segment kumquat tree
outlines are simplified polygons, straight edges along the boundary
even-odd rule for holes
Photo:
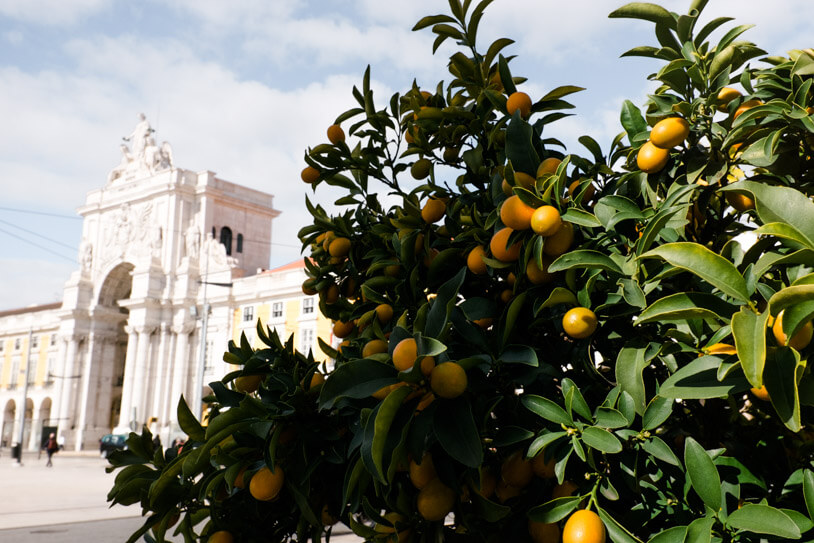
[[[634,543],[814,541],[814,378],[809,367],[814,306],[814,49],[773,56],[740,37],[748,26],[729,27],[729,17],[701,23],[705,0],[694,0],[682,16],[653,4],[629,3],[609,15],[653,22],[656,41],[621,55],[653,58],[657,87],[641,109],[627,100],[621,108],[621,132],[606,149],[586,134],[569,150],[556,138],[556,124],[572,106],[564,97],[583,89],[563,85],[540,97],[527,95],[504,50],[513,41],[500,38],[484,50],[475,45],[479,24],[490,1],[450,0],[450,13],[423,17],[414,28],[434,33],[433,51],[449,39],[460,46],[449,62],[450,81],[413,87],[378,105],[369,86],[369,71],[353,94],[358,106],[338,116],[325,142],[307,150],[302,178],[317,191],[323,183],[342,189],[336,217],[309,200],[313,223],[298,234],[309,253],[304,293],[319,296],[319,310],[333,321],[339,349],[321,342],[321,349],[336,362],[328,368],[257,323],[264,348],[230,344],[223,361],[238,368],[213,385],[209,423],[204,428],[182,401],[177,409],[189,442],[172,461],[153,449],[149,432],[130,435],[129,450],[112,455],[110,470],[119,469],[110,502],[141,505],[147,522],[129,541],[182,533],[186,541],[327,541],[338,521],[371,542],[495,542]]]

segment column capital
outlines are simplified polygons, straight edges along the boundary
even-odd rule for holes
[[[137,333],[137,327],[133,325],[128,324],[124,326],[124,331],[129,335],[131,335]]]
[[[195,328],[195,324],[194,320],[189,322],[185,322],[180,324],[176,324],[172,326],[172,330],[175,334],[182,335],[187,335],[192,332]]]
[[[140,335],[150,335],[155,332],[158,327],[155,325],[150,325],[145,324],[141,325],[136,325],[135,328],[136,332]]]

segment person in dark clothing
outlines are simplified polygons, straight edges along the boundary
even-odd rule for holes
[[[52,455],[59,450],[59,446],[54,433],[50,433],[48,438],[46,442],[44,447],[48,456],[48,460],[46,464],[47,467],[52,467]]]

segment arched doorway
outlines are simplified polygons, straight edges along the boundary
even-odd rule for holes
[[[97,387],[88,387],[94,389],[95,401],[89,402],[88,408],[93,410],[86,415],[86,426],[91,433],[83,436],[84,446],[94,445],[103,434],[110,433],[118,421],[121,405],[123,380],[128,338],[125,327],[129,317],[129,310],[118,302],[130,298],[132,287],[132,273],[134,266],[126,261],[112,268],[101,284],[93,313],[94,317],[93,328],[95,335],[92,354],[94,367],[92,374],[96,376]]]
[[[35,424],[32,430],[32,437],[30,443],[30,448],[38,448],[42,446],[48,433],[57,431],[56,424],[51,421],[52,399],[47,396],[40,404],[38,415],[35,419]]]
[[[16,415],[16,404],[14,400],[8,400],[3,413],[3,418],[2,431],[0,445],[7,447],[11,446],[13,439],[14,423]]]

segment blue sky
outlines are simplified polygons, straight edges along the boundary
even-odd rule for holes
[[[214,171],[224,179],[275,194],[275,206],[283,211],[273,228],[272,267],[300,257],[295,232],[305,224],[304,186],[299,180],[304,148],[325,141],[325,130],[339,113],[353,106],[350,90],[370,63],[378,100],[409,88],[414,77],[424,87],[449,78],[445,68],[451,46],[432,56],[430,31],[410,32],[412,26],[422,15],[447,11],[444,0],[415,0],[410,2],[253,0],[173,0],[130,2],[107,0],[0,0],[0,187],[0,244],[0,310],[60,300],[64,283],[74,269],[81,228],[74,210],[84,203],[85,194],[104,185],[109,170],[119,163],[119,139],[133,130],[138,112],[144,112],[157,132],[157,139],[172,142],[177,167]],[[552,132],[576,152],[584,152],[574,141],[584,132],[593,135],[604,147],[619,130],[618,112],[625,97],[641,105],[650,87],[645,77],[659,67],[655,62],[618,56],[632,46],[655,44],[650,24],[607,18],[607,13],[622,3],[601,1],[497,0],[486,11],[479,38],[482,48],[501,35],[517,41],[506,52],[517,56],[512,72],[530,79],[522,88],[535,98],[559,85],[574,84],[588,89],[572,98],[578,115],[555,124]],[[793,47],[810,47],[814,1],[781,0],[744,13],[734,23],[758,25],[743,36],[772,53],[782,53]],[[745,12],[743,1],[711,0],[702,19]],[[683,14],[690,2],[671,0],[661,5]]]

